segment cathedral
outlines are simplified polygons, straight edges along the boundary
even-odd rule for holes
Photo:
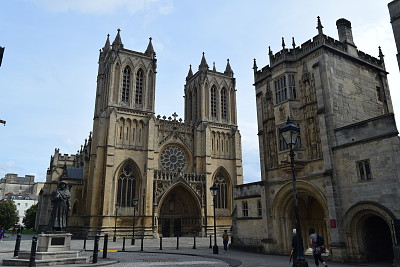
[[[93,123],[93,129],[85,143],[75,155],[63,154],[56,148],[47,171],[46,184],[40,194],[37,221],[36,225],[39,232],[46,231],[51,207],[49,196],[59,181],[67,181],[71,192],[71,209],[68,219],[68,231],[80,236],[107,233],[119,236],[159,237],[197,235],[204,236],[212,232],[214,215],[219,232],[232,227],[231,215],[234,209],[233,194],[234,187],[243,183],[241,147],[241,139],[237,124],[236,97],[236,84],[233,71],[228,60],[225,70],[221,72],[209,68],[204,53],[197,71],[193,72],[190,65],[184,88],[184,119],[179,118],[175,112],[170,117],[155,115],[157,61],[151,38],[145,52],[138,52],[124,48],[119,29],[114,40],[111,44],[108,36],[104,46],[100,51]],[[218,190],[213,194],[210,188],[215,185]]]
[[[289,48],[282,37],[282,49],[275,53],[269,48],[269,65],[259,68],[254,60],[253,70],[256,100],[262,181],[250,184],[236,185],[234,198],[237,206],[233,219],[233,247],[251,247],[261,252],[271,254],[288,254],[291,249],[292,230],[295,226],[294,200],[291,167],[289,155],[290,148],[279,133],[288,118],[301,129],[294,148],[299,214],[304,245],[306,249],[310,247],[308,240],[308,230],[312,227],[323,236],[332,260],[358,262],[388,260],[393,260],[393,246],[400,244],[400,212],[398,204],[400,200],[400,145],[387,78],[383,52],[377,48],[378,57],[371,56],[357,49],[352,33],[351,22],[345,19],[337,19],[338,40],[324,34],[321,19],[317,18],[317,34],[311,39],[297,46],[293,37]]]

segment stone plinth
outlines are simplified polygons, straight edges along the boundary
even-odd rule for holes
[[[37,251],[40,252],[45,252],[64,251],[69,251],[71,247],[71,240],[72,234],[68,233],[46,233],[42,234],[39,234],[38,237]]]

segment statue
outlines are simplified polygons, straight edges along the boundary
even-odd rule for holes
[[[52,231],[64,231],[67,226],[67,216],[68,212],[71,208],[70,199],[71,195],[68,189],[68,183],[64,181],[59,181],[58,188],[51,193],[50,197],[52,204],[52,209],[49,222],[49,226]]]

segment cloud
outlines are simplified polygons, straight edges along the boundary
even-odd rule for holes
[[[165,15],[171,13],[173,9],[172,1],[166,0],[95,0],[28,0],[40,6],[42,6],[53,12],[58,12],[77,11],[81,13],[88,14],[106,14],[113,13],[119,10],[124,10],[131,14],[144,10],[157,10],[161,14]]]

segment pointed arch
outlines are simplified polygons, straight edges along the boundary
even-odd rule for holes
[[[218,187],[217,196],[216,194],[215,202],[216,208],[221,209],[229,209],[231,204],[229,200],[232,193],[231,190],[231,179],[229,175],[229,174],[224,167],[219,167],[214,174],[213,183],[214,184]]]
[[[212,85],[210,91],[210,101],[211,117],[213,118],[217,118],[217,87],[214,85]]]
[[[221,90],[221,95],[220,99],[221,103],[220,102],[221,114],[221,118],[226,120],[227,118],[227,100],[228,96],[227,95],[227,91],[225,87],[224,86]]]
[[[131,86],[131,68],[130,66],[126,66],[124,69],[123,74],[122,84],[122,88],[121,101],[127,103],[129,103],[130,92]]]
[[[140,171],[136,163],[133,160],[129,159],[121,163],[121,164],[118,170],[116,175],[117,175],[116,179],[117,183],[116,202],[122,207],[133,207],[133,198],[139,199],[139,189],[141,178]]]
[[[143,97],[144,79],[144,72],[142,68],[139,68],[137,72],[136,73],[136,78],[135,97],[135,104],[140,106],[143,105]]]

